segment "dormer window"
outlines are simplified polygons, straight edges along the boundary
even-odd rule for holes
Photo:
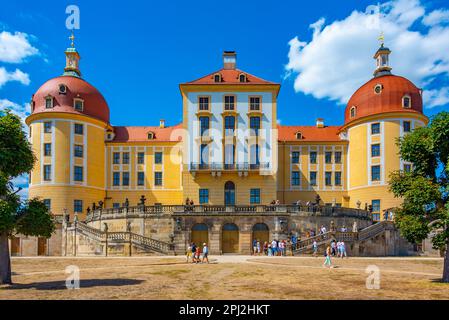
[[[53,108],[54,104],[53,106],[53,101],[54,101],[52,96],[47,96],[45,99],[45,103],[46,109],[48,109]]]
[[[66,94],[67,92],[67,86],[64,84],[60,84],[59,87],[59,93],[62,94]]]
[[[148,140],[152,140],[156,137],[155,136],[154,132],[148,132],[147,135]]]
[[[409,95],[405,95],[407,96],[404,96],[402,100],[402,104],[403,108],[407,108],[407,109],[411,108],[411,97]]]
[[[382,92],[383,86],[381,84],[377,84],[374,88],[374,92],[377,94],[380,94]]]
[[[296,135],[296,139],[299,140],[303,139],[302,138],[302,133],[300,132],[298,132],[294,135]]]
[[[74,109],[77,111],[81,111],[79,112],[83,111],[84,105],[84,100],[77,98],[75,99],[74,100]]]
[[[112,141],[114,139],[115,135],[113,132],[114,131],[107,131],[106,134],[106,141]]]
[[[247,81],[246,75],[244,74],[240,74],[239,77],[239,82],[244,83]]]
[[[214,77],[214,82],[218,83],[223,81],[222,80],[222,79],[220,74],[215,74]]]
[[[356,111],[357,109],[354,105],[352,108],[351,106],[350,113],[350,117],[353,118],[356,116]]]

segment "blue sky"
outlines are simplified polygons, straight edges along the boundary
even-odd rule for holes
[[[31,96],[45,81],[62,73],[65,62],[64,51],[69,45],[69,32],[65,26],[67,4],[76,4],[81,10],[81,29],[76,31],[76,46],[82,57],[81,66],[83,77],[101,91],[110,105],[112,125],[157,125],[160,118],[165,120],[169,126],[181,122],[182,103],[178,83],[191,81],[222,67],[222,50],[237,50],[237,64],[239,68],[268,80],[279,82],[282,86],[278,99],[278,117],[282,125],[313,125],[317,117],[324,117],[327,125],[342,125],[345,102],[354,91],[371,77],[374,67],[372,56],[379,46],[377,39],[381,29],[385,32],[386,43],[393,51],[391,59],[394,73],[406,76],[429,93],[425,96],[426,114],[431,115],[448,108],[449,86],[447,79],[449,74],[449,7],[447,1],[397,0],[383,3],[380,24],[368,25],[369,19],[379,15],[367,13],[367,7],[378,1],[328,1],[234,1],[218,2],[210,1],[129,1],[120,3],[108,1],[3,1],[0,13],[0,109],[8,106],[24,116]]]

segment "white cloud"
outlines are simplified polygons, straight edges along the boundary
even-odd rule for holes
[[[423,24],[427,25],[428,26],[432,26],[440,24],[449,23],[449,10],[444,10],[438,9],[440,10],[435,10],[430,13],[423,18]]]
[[[25,85],[29,85],[30,83],[30,79],[28,74],[21,71],[21,70],[17,69],[13,72],[11,72],[7,71],[4,67],[0,67],[0,88],[8,82],[12,81],[16,81],[21,83]]]
[[[39,54],[39,50],[32,46],[29,40],[30,36],[25,33],[17,32],[13,34],[6,31],[0,32],[0,62],[13,63],[21,63],[28,57]]]
[[[7,109],[9,109],[14,113],[20,117],[24,125],[25,122],[25,118],[30,114],[30,104],[26,103],[22,105],[18,104],[7,99],[0,99],[0,111]],[[27,131],[29,127],[25,126],[25,130]]]
[[[326,24],[323,18],[310,25],[313,33],[312,40],[308,42],[303,41],[296,37],[289,41],[288,63],[286,67],[286,76],[295,76],[294,87],[296,91],[311,95],[319,99],[328,99],[343,104],[347,103],[351,95],[363,84],[371,79],[375,66],[373,55],[379,45],[377,38],[380,33],[380,25],[385,34],[385,43],[392,51],[390,62],[393,68],[393,73],[407,77],[418,86],[425,89],[429,88],[435,78],[449,74],[449,26],[444,25],[441,18],[437,19],[435,13],[433,18],[427,18],[427,23],[433,23],[429,28],[424,23],[423,18],[430,17],[432,13],[426,16],[425,9],[419,0],[395,0],[381,5],[382,15],[380,22],[378,18],[379,14],[368,9],[364,12],[355,10],[347,18]],[[448,88],[442,88],[437,92],[432,92],[426,95],[426,107],[433,107],[447,103],[444,98]],[[419,32],[410,27],[420,24],[425,31]]]
[[[20,187],[21,189],[17,194],[22,198],[20,199],[24,200],[28,199],[29,188],[28,181],[28,174],[24,174],[22,175],[17,177],[12,180],[13,186],[14,184],[14,191],[17,191]]]
[[[423,103],[425,104],[427,108],[432,108],[438,106],[445,105],[449,103],[449,87],[445,87],[441,89],[428,90],[424,91],[423,96]]]

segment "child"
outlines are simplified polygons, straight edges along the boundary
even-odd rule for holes
[[[318,246],[316,241],[313,241],[313,246],[312,244],[313,252],[313,256],[316,257],[317,257]]]
[[[201,252],[199,245],[197,248],[196,246],[195,258],[195,262],[198,263],[200,262],[200,258]]]
[[[267,249],[268,253],[268,256],[272,256],[273,254],[272,247],[270,243],[268,246],[268,251]]]
[[[330,268],[332,267],[331,256],[332,253],[331,248],[329,245],[326,249],[325,256],[325,260],[323,266],[324,267],[330,266],[328,267]]]
[[[188,260],[192,258],[192,244],[189,244],[188,249],[187,247],[186,257],[186,261],[187,263],[190,261]]]

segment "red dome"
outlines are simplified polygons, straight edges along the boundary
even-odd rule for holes
[[[71,76],[61,76],[52,79],[43,84],[37,91],[33,97],[34,107],[32,114],[48,112],[59,112],[86,115],[108,123],[109,123],[109,108],[102,94],[94,87],[87,82],[80,78]],[[77,111],[74,107],[74,99],[77,98],[82,99],[84,102],[83,111]],[[54,98],[53,103],[53,108],[46,108],[46,97],[51,96]],[[60,85],[66,85],[66,93],[60,93]]]
[[[375,77],[359,88],[350,99],[345,110],[345,125],[355,120],[365,117],[373,115],[391,112],[401,112],[422,113],[423,104],[422,99],[421,90],[416,87],[411,81],[403,77],[392,75],[383,75],[385,76]],[[411,99],[411,104],[410,108],[403,108],[403,98],[408,95]],[[351,111],[352,107],[356,107],[355,116],[351,117]],[[379,85],[382,87],[380,93],[376,93],[375,89]]]

